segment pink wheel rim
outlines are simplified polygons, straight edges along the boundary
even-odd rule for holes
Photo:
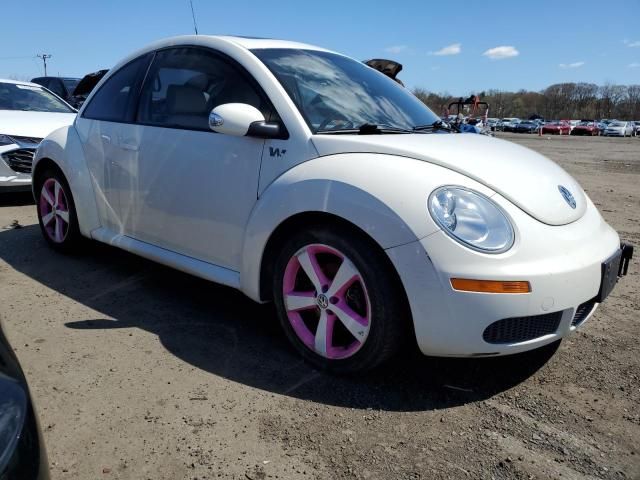
[[[69,205],[63,188],[59,182],[54,178],[49,178],[44,183],[40,192],[39,205],[39,211],[42,223],[45,231],[50,240],[56,243],[62,243],[67,235],[69,227]]]
[[[371,310],[368,292],[362,277],[352,262],[343,254],[334,248],[320,244],[313,244],[300,249],[289,261],[286,267],[283,282],[283,297],[288,319],[295,333],[305,346],[322,357],[333,360],[348,358],[360,350],[366,341],[371,325]]]

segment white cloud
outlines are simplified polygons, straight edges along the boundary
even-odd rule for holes
[[[520,52],[516,48],[512,46],[497,46],[499,47],[492,48],[485,51],[482,55],[486,56],[492,60],[499,60],[518,56]]]
[[[395,46],[390,46],[385,48],[384,51],[389,53],[396,54],[400,53],[406,50],[407,50],[408,46],[406,45],[393,45]]]
[[[429,52],[430,55],[442,56],[455,55],[461,53],[461,43],[455,43],[444,47],[437,51],[433,52]]]
[[[640,47],[640,41],[634,41],[624,40],[623,43],[629,47]]]
[[[584,61],[578,61],[580,62],[576,62],[568,64],[563,64],[565,63],[559,64],[560,69],[561,68],[566,69],[570,69],[582,67],[585,63]]]
[[[629,68],[640,68],[640,63],[636,62],[633,62],[628,65]]]

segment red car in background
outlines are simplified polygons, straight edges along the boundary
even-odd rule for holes
[[[571,131],[571,135],[581,135],[596,136],[600,134],[600,130],[598,126],[595,121],[589,120],[583,120]]]
[[[570,134],[571,130],[571,126],[566,122],[559,121],[561,122],[554,122],[543,125],[542,130],[542,134],[551,134],[566,135]]]

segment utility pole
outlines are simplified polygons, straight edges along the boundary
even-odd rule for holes
[[[43,53],[44,54],[38,54],[37,57],[42,59],[43,60],[44,68],[44,75],[46,78],[47,74],[47,67],[46,60],[52,57],[52,55]]]
[[[195,34],[198,35],[197,25],[196,23],[196,19],[194,11],[193,2],[194,1],[190,0],[190,4],[193,22],[194,26]]]

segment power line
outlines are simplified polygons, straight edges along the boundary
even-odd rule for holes
[[[194,26],[195,34],[198,35],[198,32],[197,27],[195,14],[192,0],[190,0],[190,4],[193,22]]]
[[[44,68],[44,75],[46,78],[47,74],[47,66],[46,61],[47,59],[52,57],[52,55],[43,53],[44,54],[38,54],[37,57],[42,59],[43,60]]]
[[[29,59],[36,58],[36,57],[32,55],[27,55],[29,56],[12,56],[0,57],[0,60],[6,60],[25,59]]]

